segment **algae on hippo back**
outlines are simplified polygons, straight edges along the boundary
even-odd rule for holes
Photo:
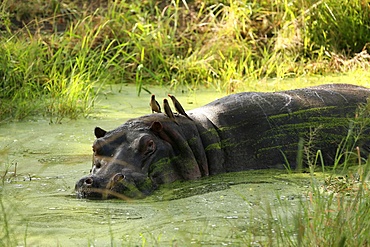
[[[219,173],[268,168],[281,168],[288,163],[294,168],[297,160],[297,152],[302,141],[314,130],[315,136],[314,142],[310,147],[313,153],[320,150],[325,165],[333,164],[338,146],[347,135],[350,122],[355,116],[358,106],[365,103],[370,94],[370,90],[366,88],[347,84],[329,84],[316,87],[269,93],[247,92],[230,95],[188,112],[191,120],[181,115],[175,115],[176,123],[162,113],[151,114],[130,120],[112,131],[106,131],[99,128],[95,129],[94,156],[93,167],[90,174],[76,182],[77,197],[96,198],[107,198],[121,194],[132,197],[140,197],[151,194],[160,184],[169,183],[179,180],[189,180]]]

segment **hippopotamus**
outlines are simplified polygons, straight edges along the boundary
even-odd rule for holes
[[[103,199],[122,196],[139,198],[149,195],[161,185],[180,180],[192,180],[207,176],[228,172],[233,172],[256,169],[295,167],[300,163],[309,163],[310,157],[298,159],[309,152],[314,157],[320,152],[322,165],[332,165],[338,153],[338,146],[345,140],[351,125],[358,116],[358,107],[365,104],[370,94],[370,90],[363,87],[346,84],[329,84],[320,86],[277,92],[246,92],[229,95],[188,112],[190,119],[181,115],[175,115],[176,123],[162,113],[149,114],[129,120],[114,130],[107,131],[97,126],[94,131],[96,138],[93,144],[93,162],[90,174],[78,180],[75,187],[78,198]]]

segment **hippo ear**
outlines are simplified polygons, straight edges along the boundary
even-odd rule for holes
[[[104,130],[99,127],[96,127],[94,131],[94,133],[96,137],[97,138],[104,137],[107,132],[107,131]]]
[[[172,145],[174,145],[174,143],[171,139],[166,133],[166,131],[163,131],[163,126],[160,122],[156,121],[151,124],[150,128],[158,137],[167,142],[171,144]]]
[[[162,124],[160,122],[156,121],[152,123],[150,127],[151,130],[157,133],[161,132],[163,128]]]

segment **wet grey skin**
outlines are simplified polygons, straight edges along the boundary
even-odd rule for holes
[[[188,119],[193,121],[186,113],[184,109],[180,103],[176,98],[175,96],[168,94],[168,95],[171,99],[175,108],[178,113],[188,118]]]
[[[156,95],[152,94],[150,102],[150,104],[149,104],[151,108],[152,112],[152,113],[157,112],[157,113],[161,113],[161,109],[160,104],[156,101],[155,96]]]

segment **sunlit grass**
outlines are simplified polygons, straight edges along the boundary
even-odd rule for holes
[[[0,115],[2,120],[19,119],[34,115],[44,115],[54,122],[60,122],[64,117],[73,118],[87,115],[94,104],[95,96],[103,83],[135,83],[138,95],[144,90],[149,92],[151,84],[193,90],[202,86],[229,93],[256,88],[270,79],[278,80],[281,85],[284,79],[333,73],[345,73],[356,70],[365,73],[369,63],[368,46],[369,6],[363,1],[334,0],[326,1],[309,0],[296,2],[282,1],[200,1],[190,2],[175,0],[166,2],[118,1],[103,3],[93,1],[88,5],[72,1],[61,3],[49,0],[19,3],[13,0],[7,0],[0,4],[1,33],[0,50],[3,55],[0,59],[1,91]]]

